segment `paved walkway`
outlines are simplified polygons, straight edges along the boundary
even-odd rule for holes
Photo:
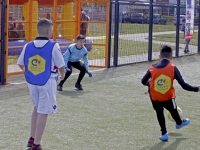
[[[146,53],[143,54],[133,55],[119,57],[118,60],[118,65],[123,64],[146,61],[148,60],[148,54]],[[141,33],[137,34],[131,34],[119,35],[119,39],[134,41],[147,42],[148,44],[148,33]],[[90,60],[90,65],[97,66],[104,66],[105,64],[105,60],[103,59],[97,59],[93,60]],[[8,68],[8,72],[15,72],[20,71],[20,68],[16,65],[9,65]],[[167,31],[165,32],[155,32],[154,31],[153,36],[156,35],[176,34],[176,31]],[[153,40],[152,43],[155,44],[165,44],[173,46],[177,45],[175,43],[159,41]],[[179,54],[180,56],[187,55],[189,54],[184,54],[183,49],[184,51],[185,44],[179,44],[179,48],[180,48]],[[197,53],[197,46],[191,45],[190,46],[190,54],[194,54]],[[152,57],[153,61],[155,59],[158,59],[159,53],[160,52],[153,52]],[[93,40],[98,39],[105,39],[105,36],[99,36],[97,37],[91,37],[89,38]],[[113,58],[111,58],[111,61],[110,63],[112,66],[113,62]],[[195,30],[195,32],[198,32],[198,30]],[[175,55],[175,50],[174,52],[174,57]],[[112,38],[114,38],[113,35]]]
[[[118,64],[122,64],[138,62],[147,61],[148,59],[148,54],[146,53],[142,53],[144,54],[133,55],[118,57]],[[141,33],[137,34],[131,34],[119,35],[119,39],[134,41],[147,42],[148,44],[148,33]],[[90,64],[95,65],[104,65],[104,59],[98,59],[94,60],[90,60]],[[170,42],[166,42],[153,40],[152,43],[155,44],[164,44],[174,46],[176,46],[175,40],[174,43]],[[176,31],[168,31],[164,32],[155,32],[154,31],[153,36],[158,35],[175,34],[176,34]],[[185,47],[185,44],[179,44],[180,52],[179,50],[179,55],[182,56],[187,55],[189,54],[185,54],[183,51]],[[190,46],[190,54],[194,54],[197,53],[197,46],[191,45]],[[152,58],[153,60],[158,59],[159,53],[160,52],[153,52],[152,54]],[[100,36],[98,37],[91,37],[91,39],[105,39],[105,36]],[[113,58],[111,58],[111,60],[110,64],[112,65],[113,61]],[[175,57],[175,50],[173,53]],[[193,31],[196,32],[198,32],[198,30]],[[112,38],[114,38],[113,35]]]

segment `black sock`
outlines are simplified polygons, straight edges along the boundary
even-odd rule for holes
[[[168,132],[164,131],[166,132],[162,132],[162,135],[166,134]]]

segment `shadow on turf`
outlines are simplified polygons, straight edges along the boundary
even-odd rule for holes
[[[72,90],[70,91],[66,91],[58,92],[59,94],[64,96],[71,97],[73,98],[82,96],[85,92],[84,91],[76,90]]]
[[[152,147],[149,149],[147,150],[176,150],[181,141],[189,139],[187,138],[176,138],[175,141],[165,148],[161,148],[166,144],[166,142],[162,142],[162,141],[156,144]]]
[[[174,137],[178,136],[182,136],[182,134],[180,133],[168,133],[169,136],[174,136]]]

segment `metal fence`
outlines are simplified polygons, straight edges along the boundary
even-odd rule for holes
[[[1,5],[3,6],[0,11],[2,16],[5,16],[5,2],[7,2],[9,10],[13,12],[13,17],[19,21],[7,20],[8,30],[8,44],[4,45],[5,33],[5,17],[1,17],[0,23],[4,22],[4,25],[1,25],[1,36],[0,43],[1,49],[0,54],[1,58],[0,63],[0,83],[2,83],[4,79],[4,74],[10,75],[20,73],[16,62],[21,50],[25,43],[33,39],[37,36],[36,27],[36,23],[40,17],[47,17],[48,13],[53,22],[55,27],[54,29],[53,40],[57,41],[61,46],[61,50],[65,51],[67,45],[74,42],[74,37],[80,33],[80,23],[88,23],[88,29],[86,35],[86,45],[92,49],[89,54],[90,66],[95,67],[110,67],[149,61],[158,59],[160,46],[164,44],[172,46],[174,53],[174,57],[189,55],[198,53],[200,50],[200,35],[199,30],[200,26],[200,9],[199,5],[195,4],[195,17],[194,22],[196,26],[194,28],[194,37],[190,42],[189,47],[190,53],[184,54],[185,42],[183,33],[180,29],[181,25],[181,18],[185,13],[186,6],[178,0],[173,3],[166,2],[168,0],[160,0],[159,3],[154,0],[139,1],[127,0],[77,0],[72,2],[61,4],[51,4],[51,6],[39,5],[44,1],[36,1],[30,0],[30,5],[27,3],[16,3],[16,1],[12,1],[1,0]],[[10,33],[15,33],[15,30],[9,28],[13,24],[26,26],[23,28],[16,31],[22,31],[22,36],[20,38],[12,37]],[[88,21],[81,20],[80,15],[82,8],[90,18]],[[3,65],[5,57],[3,57],[6,49],[7,51],[7,66]],[[141,16],[139,20],[134,20],[134,17]],[[7,19],[10,14],[7,11]],[[160,19],[152,19],[156,17]],[[163,3],[160,1],[166,1]],[[29,9],[30,6],[33,9]]]
[[[5,5],[6,0],[0,0],[1,4],[0,2],[0,30],[1,28],[0,37],[0,59],[1,57],[0,62],[0,85],[3,85],[4,83],[4,74],[5,76],[4,67],[4,62],[5,46],[5,42],[4,44],[5,40],[4,42],[5,38],[5,16],[4,18],[5,14],[5,10],[6,4]]]
[[[177,0],[175,4],[157,2],[153,2],[153,0],[150,0],[146,2],[136,1],[122,0],[124,1],[116,0],[111,0],[110,10],[111,16],[110,22],[110,26],[111,30],[110,35],[110,66],[115,66],[130,64],[158,59],[160,46],[166,44],[171,46],[174,49],[173,56],[176,57],[199,53],[200,49],[200,38],[199,33],[200,9],[199,5],[195,4],[194,34],[194,38],[190,41],[189,48],[190,53],[184,54],[185,45],[184,34],[181,30],[181,23],[182,18],[185,14],[186,7],[185,4],[180,3],[180,0]],[[140,19],[136,18],[141,15]]]
[[[46,18],[52,21],[54,27],[53,32],[52,40],[56,41],[60,46],[61,52],[64,53],[69,45],[76,42],[76,36],[79,34],[84,34],[86,37],[86,41],[85,45],[89,53],[90,67],[101,68],[108,68],[108,52],[109,12],[109,8],[110,0],[74,0],[66,1],[60,0],[42,1],[38,0],[21,1],[9,0],[11,1],[7,1],[7,7],[9,19],[7,15],[8,35],[7,44],[8,48],[6,48],[7,54],[5,62],[7,62],[7,66],[5,67],[5,71],[7,76],[15,75],[23,73],[17,64],[18,58],[22,50],[24,45],[28,42],[34,39],[38,36],[36,28],[37,23],[40,18]],[[87,25],[87,29],[83,28],[83,24]],[[87,14],[84,18],[82,14]]]

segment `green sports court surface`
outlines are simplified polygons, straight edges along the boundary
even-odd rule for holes
[[[166,123],[169,135],[169,142],[162,142],[159,140],[160,130],[155,114],[148,96],[143,93],[148,89],[141,84],[141,79],[152,62],[150,63],[144,63],[108,69],[93,69],[93,78],[90,78],[86,75],[82,82],[84,91],[76,91],[74,87],[77,77],[77,71],[72,75],[64,85],[64,92],[58,92],[57,97],[59,112],[49,116],[41,144],[45,150],[200,150],[200,93],[184,91],[175,80],[176,93],[177,97],[176,101],[178,106],[183,110],[183,116],[191,119],[190,125],[179,130],[175,130],[175,124],[166,118]],[[26,149],[27,141],[29,137],[30,119],[32,111],[32,103],[29,97],[27,86],[22,75],[9,77],[9,84],[5,86],[0,86],[0,150],[22,150]],[[200,85],[200,55],[184,57],[173,60],[174,64],[178,67],[183,76],[185,81],[193,85]]]

